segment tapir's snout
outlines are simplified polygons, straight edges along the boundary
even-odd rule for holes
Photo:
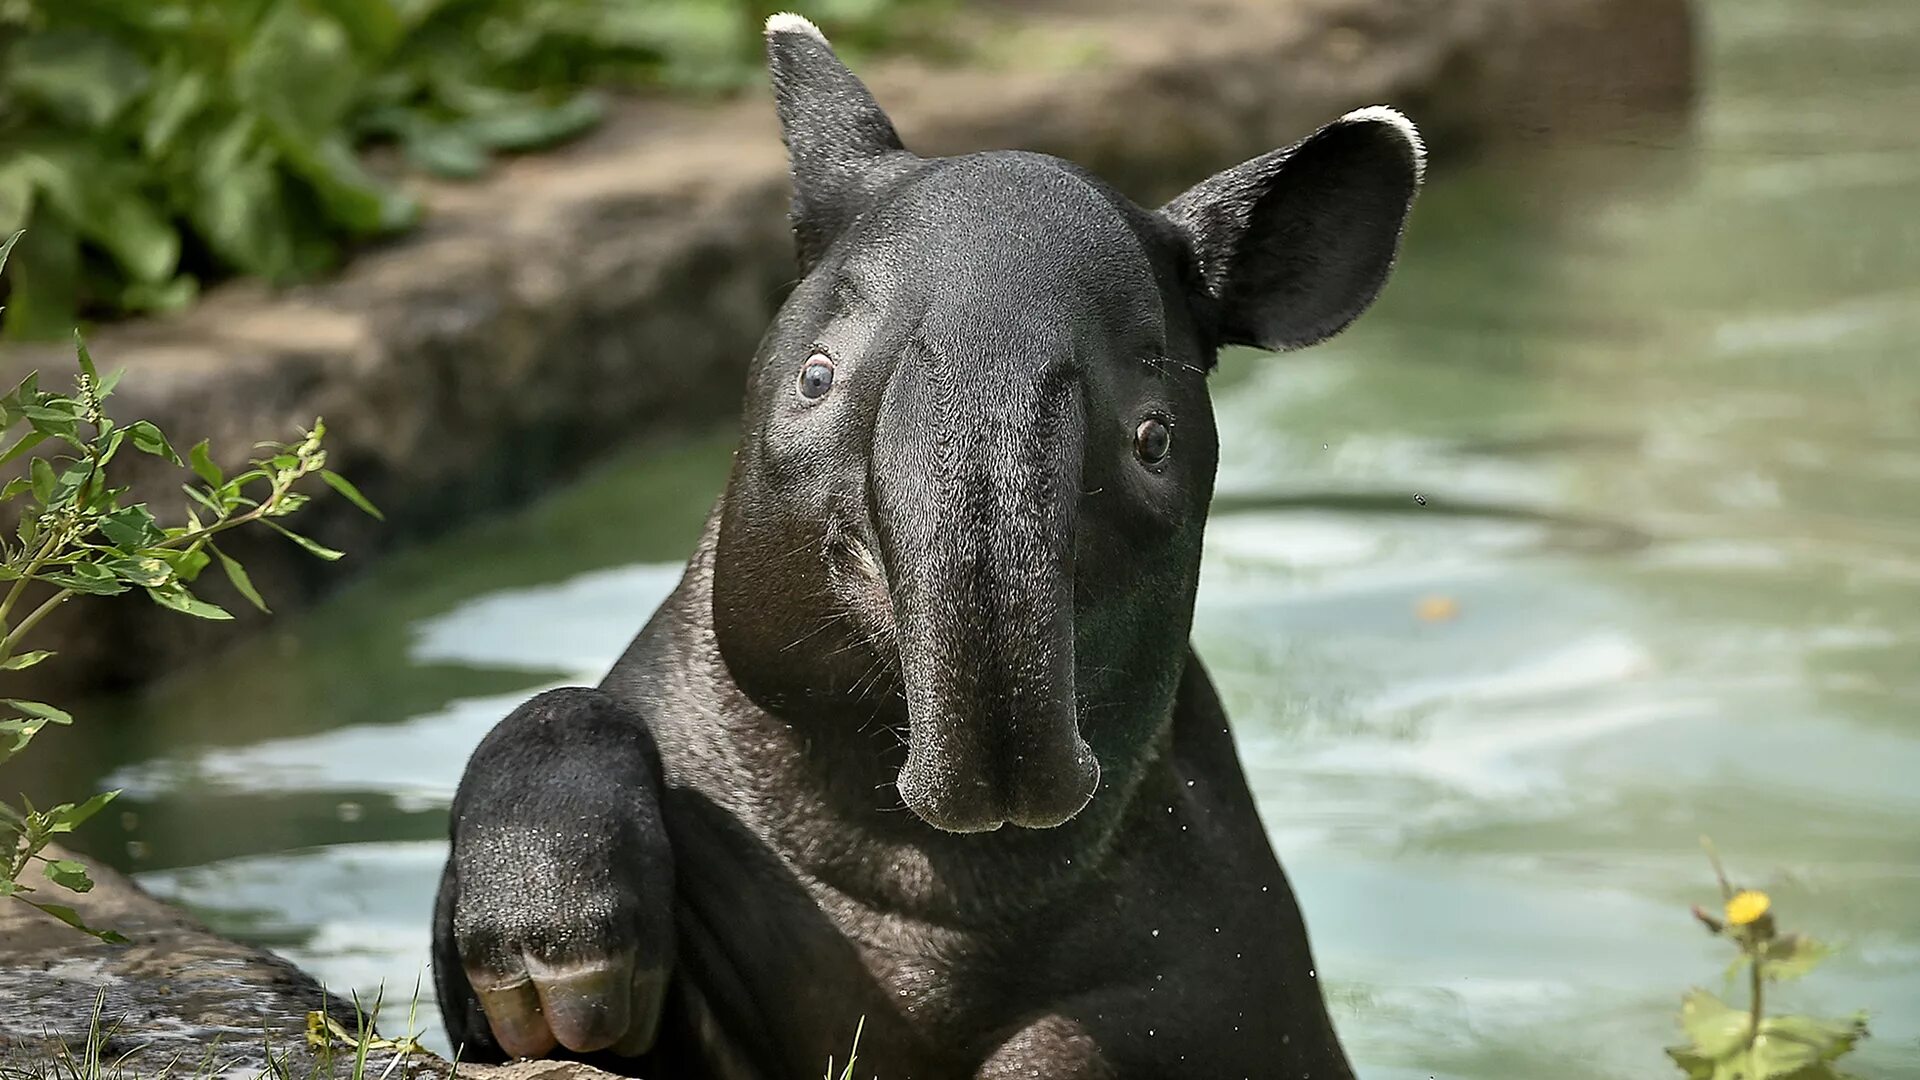
[[[1073,537],[1085,424],[1075,380],[1065,366],[1021,373],[980,400],[979,387],[955,388],[953,382],[974,377],[939,364],[909,364],[890,388],[876,428],[873,480],[882,556],[892,588],[902,684],[907,705],[908,755],[896,781],[903,801],[924,821],[949,832],[987,832],[1007,823],[1048,829],[1074,818],[1093,796],[1101,770],[1080,729],[1076,691]]]
[[[1072,701],[1028,703],[1016,692],[997,702],[994,695],[964,681],[960,686],[930,686],[909,694],[909,750],[896,782],[903,801],[920,819],[949,832],[988,832],[1008,822],[1028,828],[1051,828],[1072,819],[1091,800],[1101,773],[1092,751],[1080,734]]]

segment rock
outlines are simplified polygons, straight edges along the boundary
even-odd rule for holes
[[[93,891],[79,896],[48,884],[35,868],[21,882],[36,889],[35,899],[72,906],[90,926],[114,929],[132,941],[126,945],[105,945],[15,900],[0,903],[0,1074],[59,1075],[45,1066],[64,1053],[82,1059],[93,1030],[104,1036],[99,1048],[109,1062],[131,1052],[127,1065],[148,1075],[177,1058],[186,1068],[210,1055],[228,1069],[264,1070],[268,1044],[277,1058],[284,1056],[291,1077],[306,1077],[314,1061],[304,1037],[308,1012],[324,1009],[352,1029],[354,1009],[329,995],[310,977],[283,959],[218,937],[114,871],[92,863]],[[49,848],[49,858],[81,858],[69,852]]]
[[[76,1075],[58,1064],[67,1057],[83,1061],[92,1036],[105,1062],[123,1061],[125,1076],[158,1076],[173,1061],[173,1076],[254,1077],[267,1070],[269,1052],[286,1080],[352,1077],[353,1048],[337,1041],[331,1054],[320,1054],[306,1040],[309,1013],[323,1009],[349,1032],[358,1030],[353,1005],[329,994],[312,978],[276,955],[218,938],[189,916],[147,893],[125,876],[57,846],[45,855],[86,862],[96,887],[81,896],[50,886],[36,869],[22,882],[36,889],[35,899],[71,906],[92,926],[115,930],[132,940],[128,945],[106,945],[14,900],[0,904],[0,1077],[59,1077]],[[577,1063],[542,1061],[499,1066],[459,1065],[458,1076],[475,1080],[598,1080],[612,1075]],[[393,1049],[372,1049],[367,1076],[451,1078],[453,1064],[428,1052],[407,1053],[389,1075]]]
[[[336,280],[277,292],[249,281],[222,286],[180,317],[114,324],[92,335],[94,356],[129,371],[116,401],[118,416],[153,418],[183,447],[207,436],[230,465],[260,438],[288,438],[318,415],[329,421],[334,463],[390,514],[383,528],[333,497],[306,510],[302,528],[351,557],[324,565],[271,535],[231,543],[278,611],[297,609],[391,546],[431,535],[529,496],[628,439],[658,439],[732,417],[753,346],[793,277],[783,155],[767,95],[750,92],[727,104],[623,101],[603,129],[567,149],[513,161],[477,184],[426,184],[427,224],[408,238],[362,251]],[[861,65],[912,147],[930,153],[1019,145],[1081,160],[1142,201],[1168,195],[1217,168],[1291,140],[1350,107],[1392,101],[1423,125],[1441,171],[1470,143],[1584,131],[1684,109],[1692,92],[1692,32],[1687,0],[1122,0],[1064,0],[957,14],[952,34],[959,65],[906,58]],[[238,616],[232,623],[195,623],[136,600],[77,600],[47,623],[37,644],[64,655],[27,673],[41,690],[112,687],[142,680],[257,622],[221,581],[206,590]],[[14,348],[0,358],[0,378],[73,370],[65,347]],[[135,485],[163,508],[181,503],[174,481],[138,458]]]

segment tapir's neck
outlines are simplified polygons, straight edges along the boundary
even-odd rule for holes
[[[1054,829],[1034,830],[1008,825],[984,834],[947,834],[921,821],[902,805],[892,783],[902,758],[901,736],[878,719],[873,701],[849,700],[843,709],[813,707],[788,715],[756,703],[739,687],[718,648],[713,631],[711,587],[718,515],[709,524],[682,584],[661,614],[682,640],[670,646],[696,653],[712,675],[704,684],[716,700],[697,704],[691,715],[661,715],[661,742],[670,784],[692,786],[732,813],[798,876],[865,906],[948,925],[982,925],[1029,913],[1053,896],[1066,896],[1101,873],[1133,813],[1142,778],[1162,760],[1164,745],[1144,748],[1135,763],[1105,763],[1101,791],[1077,817]],[[1148,726],[1168,738],[1170,716]],[[689,761],[674,761],[676,745],[689,749]]]

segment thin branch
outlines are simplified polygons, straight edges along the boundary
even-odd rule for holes
[[[7,634],[4,640],[0,640],[0,659],[11,657],[24,635],[61,605],[75,595],[75,590],[68,588],[61,588],[21,621],[20,625]]]

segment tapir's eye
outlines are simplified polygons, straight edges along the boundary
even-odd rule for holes
[[[1170,425],[1162,419],[1150,417],[1141,422],[1136,429],[1134,443],[1135,453],[1142,462],[1151,465],[1158,464],[1166,459],[1170,451],[1172,433]]]
[[[819,399],[828,393],[834,382],[835,369],[832,360],[824,353],[816,352],[811,354],[801,373],[798,386],[799,391],[802,396],[809,399]]]

